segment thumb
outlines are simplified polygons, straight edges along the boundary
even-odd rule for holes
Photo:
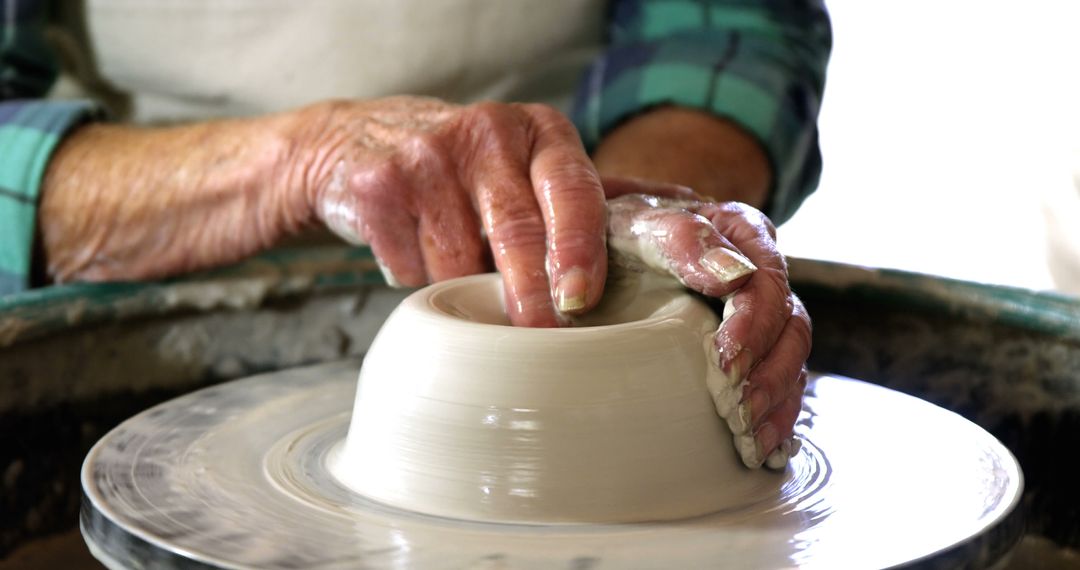
[[[708,296],[722,296],[732,293],[747,281],[757,267],[733,245],[721,235],[708,219],[676,205],[677,201],[637,195],[628,195],[609,201],[608,244],[616,263],[633,264],[673,277],[687,287]]]

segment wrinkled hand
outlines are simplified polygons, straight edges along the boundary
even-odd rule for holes
[[[560,113],[546,106],[488,103],[460,107],[431,99],[404,97],[368,102],[338,102],[319,105],[305,111],[312,115],[300,146],[312,150],[300,153],[298,166],[316,215],[333,231],[351,242],[369,244],[389,280],[408,287],[485,271],[491,254],[504,280],[508,314],[514,325],[553,326],[560,324],[559,312],[581,313],[598,303],[606,276],[605,203],[601,183],[572,126]]]
[[[807,376],[805,365],[811,346],[811,323],[805,308],[789,287],[786,261],[776,248],[774,225],[761,212],[738,202],[717,203],[696,200],[687,189],[657,187],[653,193],[668,196],[619,195],[634,188],[607,178],[605,186],[611,196],[609,228],[611,249],[631,252],[655,268],[670,272],[689,288],[710,296],[721,297],[732,294],[733,313],[723,322],[714,339],[720,368],[730,377],[745,381],[740,412],[749,419],[756,444],[756,462],[760,463],[791,438],[800,409]]]
[[[50,162],[44,181],[38,222],[45,271],[53,281],[150,279],[232,263],[316,224],[324,224],[349,241],[369,244],[390,280],[410,286],[489,270],[492,261],[503,274],[509,318],[516,325],[557,326],[566,314],[585,312],[599,301],[606,276],[605,230],[606,208],[600,180],[573,127],[559,112],[546,106],[486,103],[462,107],[427,98],[400,97],[363,101],[324,102],[280,114],[151,128],[96,123],[81,127],[65,138]]]
[[[37,227],[47,276],[57,282],[151,279],[228,264],[266,248],[318,221],[350,240],[369,243],[388,273],[402,284],[413,285],[487,270],[490,255],[504,277],[508,312],[514,325],[560,325],[561,314],[585,312],[599,301],[607,271],[605,194],[661,194],[667,201],[628,197],[621,217],[612,215],[613,241],[654,248],[655,258],[688,286],[711,296],[734,292],[735,313],[716,336],[722,366],[748,381],[744,398],[765,453],[788,435],[799,408],[802,367],[809,349],[809,319],[788,288],[785,262],[775,248],[773,227],[759,212],[738,204],[701,202],[689,190],[616,178],[599,179],[571,124],[554,109],[537,105],[482,104],[462,107],[428,99],[402,97],[361,102],[331,102],[277,115],[154,128],[94,123],[68,134],[50,160],[42,185]],[[707,150],[738,148],[740,143],[717,133]]]

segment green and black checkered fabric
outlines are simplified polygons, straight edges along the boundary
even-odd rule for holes
[[[671,104],[702,109],[733,120],[757,138],[765,148],[775,172],[775,181],[767,211],[777,224],[787,219],[816,185],[821,169],[816,124],[831,41],[829,21],[821,0],[614,0],[610,7],[609,47],[589,70],[579,90],[573,118],[587,146],[591,149],[610,130],[626,119],[658,105]],[[45,0],[0,0],[0,257],[0,296],[28,288],[39,189],[48,161],[63,136],[76,124],[99,117],[99,108],[91,101],[59,101],[42,99],[56,78],[56,61],[45,40]]]
[[[816,185],[821,171],[816,122],[824,87],[825,70],[831,48],[831,28],[823,3],[815,0],[620,0],[613,5],[609,49],[591,68],[579,93],[573,117],[588,148],[594,146],[604,134],[628,118],[657,105],[671,104],[701,109],[735,121],[762,143],[773,165],[775,182],[767,212],[776,224],[787,220]]]

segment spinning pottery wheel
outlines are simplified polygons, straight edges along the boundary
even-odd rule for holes
[[[480,506],[492,492],[515,500],[491,503],[495,510],[455,511],[432,507],[443,498],[431,494],[429,503],[406,504],[379,489],[399,488],[423,462],[403,463],[387,474],[392,456],[345,455],[348,473],[341,474],[342,454],[361,438],[348,432],[364,419],[353,415],[358,361],[345,361],[257,376],[198,391],[143,412],[112,431],[95,446],[84,463],[82,530],[93,553],[109,567],[542,568],[860,567],[989,565],[1005,555],[1023,531],[1017,507],[1022,487],[1021,473],[1012,455],[992,436],[959,416],[912,397],[855,380],[830,375],[812,375],[796,432],[804,443],[782,471],[724,471],[729,492],[696,516],[622,522],[633,509],[614,514],[615,521],[560,520],[554,507],[524,521],[501,506],[543,501],[541,480],[506,484],[508,472],[458,470],[447,494],[474,489]],[[558,493],[590,480],[590,472],[558,473],[548,506],[573,496]],[[379,409],[362,403],[372,380],[361,376],[357,414]],[[485,406],[484,414],[511,417],[517,408],[502,404]],[[383,487],[355,483],[367,473],[382,473]],[[655,496],[639,496],[640,504],[663,505]],[[400,437],[402,430],[390,425],[385,438]],[[674,497],[676,483],[662,481]],[[653,495],[665,495],[664,487],[652,487]],[[723,491],[705,487],[704,497]],[[457,317],[476,321],[477,313]],[[568,512],[580,505],[563,502]],[[731,461],[737,455],[726,442]],[[431,489],[414,489],[416,497]]]

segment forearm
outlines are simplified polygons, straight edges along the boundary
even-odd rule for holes
[[[756,140],[733,123],[701,111],[675,107],[662,107],[637,116],[614,130],[603,139],[594,153],[593,160],[601,175],[634,177],[686,185],[702,195],[721,201],[740,201],[760,209],[767,202],[772,175],[769,163],[763,150]]]
[[[69,135],[52,158],[43,182],[38,228],[48,274],[54,281],[152,278],[234,261],[269,245],[286,233],[307,223],[308,208],[287,201],[304,199],[300,192],[285,192],[282,166],[288,163],[289,144],[283,128],[284,116],[261,119],[220,121],[168,128],[140,128],[98,124],[86,126]],[[284,217],[284,225],[269,218]]]
[[[759,142],[772,170],[769,197],[761,206],[774,222],[782,223],[791,217],[805,197],[815,188],[821,169],[816,120],[823,90],[825,69],[831,42],[829,23],[822,0],[795,0],[788,2],[747,2],[735,0],[701,0],[700,9],[686,10],[683,3],[660,0],[621,0],[612,4],[609,47],[590,69],[577,96],[574,118],[587,148],[595,152],[603,139],[610,137],[620,124],[627,126],[651,116],[647,110],[660,105],[676,105],[729,118]]]

